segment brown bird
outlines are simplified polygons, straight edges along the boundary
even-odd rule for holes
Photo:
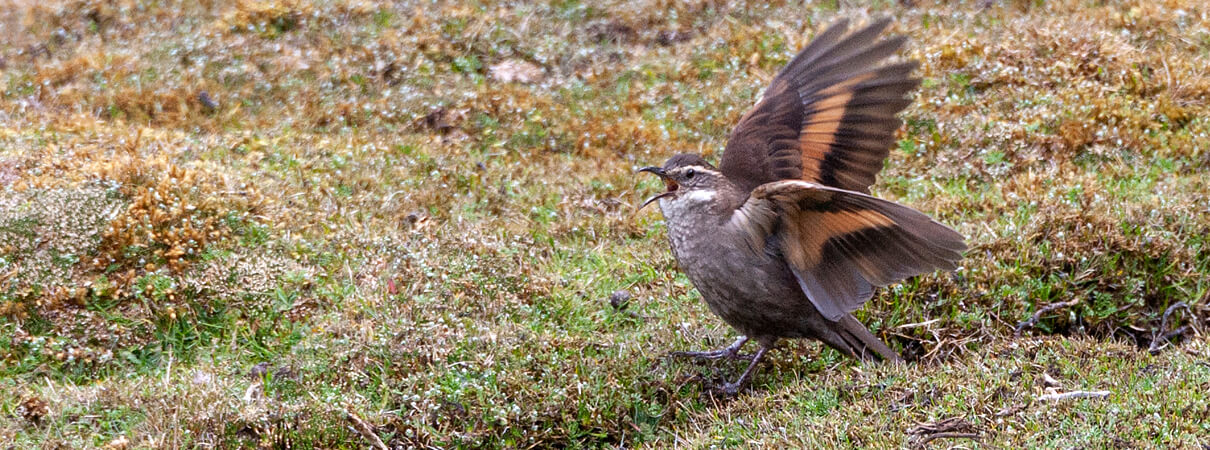
[[[662,178],[667,190],[647,200],[641,208],[657,200],[665,218],[671,247],[676,259],[712,311],[743,335],[729,348],[706,352],[678,352],[673,355],[706,359],[729,358],[752,359],[738,381],[724,385],[722,391],[733,394],[743,388],[766,352],[781,338],[814,338],[853,358],[901,361],[900,356],[877,338],[850,314],[872,297],[874,288],[937,269],[952,270],[966,248],[961,235],[916,210],[867,195],[903,122],[895,116],[912,102],[906,95],[920,84],[911,74],[918,63],[886,61],[904,44],[904,36],[877,39],[890,22],[885,18],[851,32],[845,19],[824,30],[777,75],[758,103],[742,117],[731,134],[717,169],[695,154],[677,154],[660,167],[641,168]],[[741,355],[738,350],[751,338],[761,346],[753,356]]]

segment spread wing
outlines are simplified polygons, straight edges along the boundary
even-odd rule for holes
[[[913,209],[863,194],[796,180],[786,180],[758,186],[740,209],[732,216],[730,224],[745,232],[753,252],[764,252],[768,242],[775,242],[810,300],[826,318],[835,321],[859,307],[873,295],[873,286],[883,286],[904,278],[940,269],[953,270],[966,247],[960,234]]]
[[[920,80],[909,75],[917,66],[916,61],[882,64],[901,47],[906,38],[900,36],[877,40],[890,21],[883,18],[849,34],[847,21],[841,20],[818,35],[776,76],[758,104],[742,117],[730,136],[720,164],[721,171],[731,180],[737,180],[747,192],[764,183],[785,179],[799,179],[833,187],[865,193],[880,170],[894,140],[894,133],[903,123],[895,115],[911,103],[906,94],[917,87]]]

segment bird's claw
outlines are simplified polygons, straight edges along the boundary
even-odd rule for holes
[[[696,361],[700,362],[725,358],[733,360],[737,359],[742,360],[753,361],[755,356],[751,354],[740,354],[739,351],[749,339],[745,336],[741,336],[731,345],[725,348],[711,351],[682,351],[672,352],[668,355],[672,357],[688,358],[692,358]]]
[[[721,394],[728,397],[736,397],[743,386],[737,382],[735,383],[726,383],[720,386],[717,386],[716,389],[717,393]]]

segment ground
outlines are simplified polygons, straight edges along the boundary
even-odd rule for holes
[[[771,446],[1204,447],[1210,444],[1210,137],[1210,7],[1199,1],[962,1],[784,2],[651,1],[447,2],[13,1],[0,12],[0,438],[15,447],[367,447],[381,442],[390,447],[762,447]],[[743,370],[740,363],[697,364],[666,359],[666,352],[722,347],[736,336],[706,308],[674,263],[658,211],[632,212],[660,183],[633,171],[687,150],[717,161],[729,130],[782,65],[828,23],[885,16],[910,40],[901,57],[920,60],[923,83],[873,193],[926,212],[964,234],[971,247],[957,272],[927,274],[881,290],[857,315],[909,361],[902,365],[857,363],[811,342],[785,342],[737,399],[711,395],[713,387]],[[1093,397],[1050,400],[1049,394],[1097,392]]]

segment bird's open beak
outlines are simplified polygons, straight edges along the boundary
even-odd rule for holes
[[[646,200],[640,207],[635,210],[635,214],[636,214],[648,205],[662,198],[674,195],[679,187],[676,182],[669,177],[661,167],[651,166],[639,168],[637,172],[648,172],[659,176],[666,186],[666,191],[651,197]]]

